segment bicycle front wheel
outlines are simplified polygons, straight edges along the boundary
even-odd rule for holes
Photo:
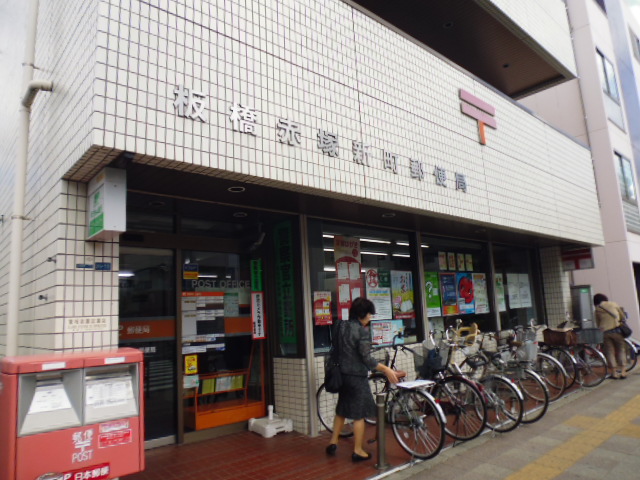
[[[431,396],[416,390],[398,391],[390,403],[389,409],[390,421],[395,438],[403,449],[412,456],[422,459],[428,459],[437,455],[443,447],[445,438],[445,428],[443,418],[435,401]]]
[[[338,395],[327,392],[323,383],[318,390],[316,395],[317,405],[317,413],[320,421],[323,427],[330,432],[333,432],[333,426],[335,415],[336,406],[338,399]],[[340,434],[341,437],[350,437],[354,435],[352,421],[347,419]]]
[[[560,347],[550,347],[545,353],[550,355],[561,363],[567,375],[567,383],[566,387],[567,389],[574,385],[577,380],[578,374],[578,367],[575,358],[566,350]]]
[[[479,390],[474,383],[462,377],[452,376],[438,381],[433,390],[433,396],[440,405],[446,417],[445,432],[456,440],[470,440],[480,435],[486,425],[487,413],[486,406]]]
[[[583,387],[594,387],[602,383],[606,377],[607,371],[607,363],[603,354],[589,345],[581,345],[576,348],[575,356],[579,371],[579,380]]]
[[[523,393],[510,380],[496,375],[492,375],[481,380],[480,382],[484,388],[484,395],[487,408],[487,427],[497,432],[507,432],[516,428],[522,420],[523,414]]]
[[[543,353],[538,353],[535,364],[534,371],[544,380],[549,392],[549,401],[552,402],[559,399],[563,394],[566,388],[567,382],[567,375],[561,363],[551,356]]]
[[[517,376],[517,383],[523,392],[524,396],[524,409],[522,423],[528,424],[533,423],[541,419],[547,411],[549,403],[549,393],[544,381],[534,372],[528,369],[522,369]]]

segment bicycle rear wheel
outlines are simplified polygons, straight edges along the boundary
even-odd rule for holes
[[[416,390],[401,390],[395,394],[390,403],[389,409],[390,421],[395,438],[403,449],[412,456],[423,459],[428,459],[437,455],[443,447],[445,438],[445,429],[441,411],[431,396]]]
[[[473,382],[457,375],[438,380],[433,389],[433,396],[440,405],[446,417],[445,432],[456,440],[468,440],[478,437],[486,425],[487,413],[486,406],[480,392]]]
[[[626,368],[625,366],[627,372],[631,371],[636,366],[637,362],[637,356],[635,348],[629,339],[625,339],[625,348]]]
[[[496,375],[491,375],[481,380],[480,382],[484,388],[484,396],[487,409],[487,427],[497,432],[507,432],[516,428],[521,422],[523,415],[523,393],[510,380]]]
[[[338,400],[338,395],[330,393],[325,390],[324,384],[322,384],[318,390],[316,395],[317,405],[317,413],[320,421],[323,427],[330,432],[333,432],[333,421],[334,423],[336,405]],[[350,437],[354,435],[352,421],[347,419],[340,435],[342,437]]]
[[[585,387],[594,387],[602,383],[606,377],[607,373],[607,363],[603,354],[599,351],[588,345],[581,345],[575,349],[575,356],[579,371],[579,382]]]
[[[549,401],[551,402],[555,401],[561,397],[566,389],[567,381],[567,375],[561,363],[551,356],[543,353],[538,353],[533,370],[544,380],[549,392]]]
[[[516,373],[517,383],[523,392],[524,396],[524,409],[522,423],[528,424],[533,423],[541,419],[547,411],[549,403],[549,393],[544,381],[536,373],[529,369],[524,369]]]

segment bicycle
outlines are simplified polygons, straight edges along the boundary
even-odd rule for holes
[[[449,369],[452,349],[444,334],[438,342],[435,338],[436,332],[431,330],[430,336],[434,349],[425,349],[427,355],[421,355],[406,347],[414,356],[414,363],[418,372],[419,378],[427,378],[435,382],[430,391],[443,410],[447,419],[445,430],[448,435],[457,440],[464,441],[473,439],[480,435],[487,424],[487,406],[481,389],[477,384],[460,373]]]
[[[471,380],[481,385],[480,391],[487,407],[487,427],[496,432],[507,432],[515,429],[522,421],[524,417],[524,395],[521,389],[505,376],[493,372],[489,374],[483,375],[479,378],[469,378],[457,363],[451,362],[450,369],[460,375],[464,375]],[[468,359],[468,348],[474,344],[479,331],[475,323],[470,327],[460,327],[462,321],[458,320],[459,329],[455,330],[449,328],[446,335],[452,348],[461,350]],[[453,341],[449,334],[453,333]],[[462,333],[468,334],[464,337]]]
[[[465,359],[460,366],[462,371],[473,378],[482,379],[495,370],[517,385],[523,394],[523,413],[521,422],[526,424],[533,423],[541,419],[548,410],[549,400],[549,393],[544,381],[532,370],[528,367],[528,363],[513,359],[513,354],[510,350],[518,347],[514,342],[508,345],[497,347],[496,351],[491,351],[483,344],[488,337],[491,341],[495,339],[497,346],[499,335],[494,333],[479,333],[480,340],[478,350],[473,354],[463,349]]]
[[[543,333],[547,351],[556,356],[562,356],[566,359],[566,353],[573,358],[574,362],[564,361],[568,365],[572,365],[575,373],[574,381],[585,387],[594,387],[602,383],[606,377],[608,367],[604,355],[590,344],[602,343],[602,331],[596,328],[591,329],[581,329],[559,330],[545,329]]]
[[[416,382],[401,382],[393,386],[387,381],[386,377],[378,372],[374,372],[369,378],[371,385],[376,389],[371,393],[384,393],[386,397],[385,402],[385,416],[392,429],[394,436],[402,448],[413,457],[427,459],[434,457],[442,450],[445,442],[445,428],[446,418],[440,406],[430,394],[422,389],[432,386],[434,382],[423,380]],[[318,415],[321,423],[328,431],[332,432],[337,395],[326,392],[323,383],[318,390],[316,396],[318,404]],[[339,436],[348,437],[353,435],[352,422],[345,422],[345,427]],[[371,424],[376,424],[376,419],[364,419]],[[332,409],[328,410],[326,405],[331,405]]]
[[[439,403],[446,417],[445,432],[454,439],[462,441],[469,440],[480,435],[486,426],[487,410],[481,391],[476,384],[459,374],[445,374],[450,358],[451,350],[445,342],[436,349],[431,350],[430,355],[422,355],[410,348],[395,342],[402,334],[395,336],[390,347],[393,351],[393,355],[387,355],[385,361],[388,366],[396,370],[396,363],[399,351],[411,355],[419,378],[434,381],[426,390]],[[376,372],[368,379],[373,393],[386,393],[389,389],[389,385],[385,376]],[[375,423],[375,419],[366,419],[368,423]],[[431,338],[436,333],[430,332]]]
[[[567,386],[567,373],[559,361],[548,354],[538,351],[536,346],[537,328],[533,323],[528,327],[517,326],[515,330],[505,330],[494,334],[497,348],[501,350],[501,358],[513,368],[519,362],[523,368],[528,368],[544,382],[550,403],[557,400],[565,393]],[[490,358],[486,358],[480,365],[483,369],[475,374],[481,376],[486,375],[490,362]],[[530,379],[529,383],[533,394],[541,401],[543,396],[542,392],[536,387],[537,393],[533,392],[534,386],[537,382]],[[522,340],[517,340],[519,335]]]

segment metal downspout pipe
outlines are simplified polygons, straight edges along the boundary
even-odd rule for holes
[[[19,112],[19,125],[14,192],[14,209],[11,219],[11,236],[9,278],[9,288],[7,302],[6,356],[17,356],[18,344],[18,329],[20,306],[20,293],[22,274],[23,238],[25,215],[25,198],[28,156],[30,116],[30,108],[39,90],[52,91],[54,83],[47,81],[39,80],[33,81],[36,36],[39,4],[39,0],[30,0],[25,47],[25,59],[23,63],[23,73],[22,84],[25,89]]]

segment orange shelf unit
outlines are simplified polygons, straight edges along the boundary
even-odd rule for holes
[[[266,415],[266,403],[264,397],[264,377],[261,348],[258,355],[254,356],[255,348],[252,348],[248,369],[226,371],[200,375],[200,386],[199,390],[191,389],[186,393],[184,399],[193,399],[193,404],[185,408],[184,414],[185,427],[195,430],[201,430],[240,422]],[[249,399],[249,388],[251,377],[251,365],[254,360],[260,361],[260,400]],[[237,398],[232,399],[216,400],[216,396],[231,392],[237,392]]]

